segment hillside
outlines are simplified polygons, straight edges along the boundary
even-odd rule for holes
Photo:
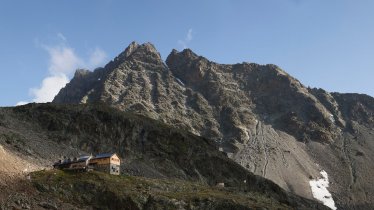
[[[103,103],[124,111],[135,112],[183,130],[187,130],[195,134],[214,141],[222,151],[226,152],[230,158],[252,172],[272,180],[284,189],[310,199],[314,198],[309,185],[309,180],[321,178],[320,171],[326,171],[331,183],[329,189],[339,209],[371,209],[374,204],[374,156],[374,99],[368,95],[332,93],[319,89],[308,88],[276,65],[261,65],[253,63],[227,64],[218,64],[196,54],[189,49],[180,52],[173,50],[164,62],[154,46],[148,42],[140,45],[134,42],[105,66],[94,71],[78,70],[71,82],[55,97],[53,104],[70,104]]]
[[[9,178],[9,182],[1,183],[0,200],[5,205],[17,205],[18,200],[27,201],[27,205],[47,205],[50,200],[62,199],[58,205],[63,205],[67,202],[76,207],[80,201],[84,201],[83,207],[95,205],[99,202],[104,206],[108,204],[109,200],[99,200],[93,199],[104,191],[115,197],[120,202],[128,201],[129,190],[136,197],[134,201],[139,208],[145,208],[148,194],[140,189],[148,189],[148,184],[153,189],[156,201],[150,201],[150,205],[162,206],[169,205],[169,198],[165,200],[165,196],[175,195],[174,191],[180,191],[181,201],[186,202],[195,202],[195,196],[190,197],[192,185],[198,188],[196,205],[202,209],[201,205],[212,205],[211,209],[218,209],[223,208],[227,205],[245,209],[252,206],[267,206],[271,209],[292,207],[298,209],[326,209],[322,204],[288,193],[272,182],[249,172],[233,161],[229,159],[225,153],[218,151],[217,147],[209,140],[175,128],[143,116],[119,111],[104,104],[78,105],[31,104],[12,108],[0,108],[0,142],[8,152],[18,160],[18,165],[4,161],[5,168],[20,166],[13,171],[19,172],[18,176],[13,176],[9,173],[0,174],[2,180]],[[27,171],[20,171],[30,163],[39,164],[34,170],[51,167],[52,162],[63,156],[68,157],[85,154],[103,152],[108,151],[117,152],[122,158],[122,173],[139,177],[116,177],[103,174],[67,174],[56,171],[48,171],[29,174]],[[227,188],[234,190],[231,197],[225,197],[228,191],[215,189],[208,186],[214,186],[219,182],[224,182]],[[170,192],[164,184],[175,185],[177,188]],[[90,186],[98,190],[99,194],[92,194],[92,189],[81,186]],[[1,159],[9,157],[4,153],[0,153]],[[78,195],[93,197],[69,196]],[[136,184],[129,183],[132,179]],[[33,184],[31,187],[29,178]],[[154,178],[163,179],[158,181]]]
[[[257,192],[248,192],[245,186],[240,190],[215,187],[211,187],[198,183],[179,180],[161,179],[151,179],[139,177],[125,176],[115,176],[97,172],[81,173],[70,173],[52,170],[46,171],[33,172],[30,176],[31,181],[24,183],[22,191],[19,194],[11,196],[1,207],[6,208],[56,209],[129,209],[133,210],[142,209],[202,209],[270,209],[284,210],[297,209],[327,209],[319,204],[315,204],[309,207],[301,206],[289,201]]]

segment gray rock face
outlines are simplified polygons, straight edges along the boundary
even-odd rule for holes
[[[124,111],[136,112],[213,140],[234,160],[252,172],[272,180],[285,189],[308,198],[312,198],[309,182],[310,178],[317,178],[321,170],[327,171],[332,182],[330,189],[339,207],[353,209],[357,206],[363,207],[373,205],[370,200],[374,200],[374,188],[372,176],[374,143],[374,99],[366,95],[329,93],[319,89],[309,89],[275,65],[260,65],[252,63],[244,63],[231,65],[217,64],[197,55],[188,49],[179,52],[174,49],[164,63],[153,45],[149,43],[140,45],[133,42],[127,49],[103,68],[97,69],[93,72],[79,71],[68,85],[54,99],[53,103],[105,103]]]

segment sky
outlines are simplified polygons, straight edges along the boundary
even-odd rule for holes
[[[31,102],[47,102],[52,100],[54,96],[73,76],[77,68],[93,69],[104,65],[125,49],[133,40],[139,43],[148,42],[154,43],[164,60],[173,49],[182,50],[189,47],[196,53],[216,62],[228,64],[246,62],[253,62],[261,64],[274,63],[307,86],[322,88],[331,92],[351,92],[362,93],[374,96],[374,4],[373,0],[192,0],[188,1],[176,0],[139,0],[135,1],[105,0],[68,0],[64,1],[50,0],[0,0],[0,71],[2,80],[0,82],[0,106],[11,106]]]

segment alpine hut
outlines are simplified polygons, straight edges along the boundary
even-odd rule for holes
[[[57,169],[77,171],[88,171],[92,170],[99,171],[111,174],[118,175],[120,174],[120,159],[116,153],[104,153],[102,154],[98,154],[94,156],[91,155],[87,156],[83,156],[76,158],[72,158],[74,159],[68,158],[69,159],[64,158],[64,160],[53,163],[53,167]]]
[[[120,173],[120,159],[116,153],[102,153],[104,154],[99,154],[90,159],[89,164],[89,168],[92,168],[97,171],[100,171],[116,175],[119,175]]]

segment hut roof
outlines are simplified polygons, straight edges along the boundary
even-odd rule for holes
[[[91,159],[109,158],[117,153],[101,153],[103,154],[98,154]]]

